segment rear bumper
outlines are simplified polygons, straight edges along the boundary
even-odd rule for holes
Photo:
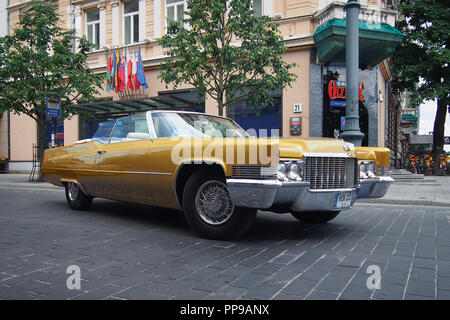
[[[378,198],[383,197],[392,181],[391,177],[381,177],[379,178],[362,182],[358,187],[343,189],[335,189],[313,190],[309,189],[309,182],[281,182],[277,180],[231,179],[227,179],[227,183],[232,201],[235,205],[260,209],[267,209],[273,206],[281,206],[298,212],[305,211],[338,211],[351,208],[356,199],[367,198]],[[335,208],[336,197],[343,194],[351,195],[351,203],[344,208]]]

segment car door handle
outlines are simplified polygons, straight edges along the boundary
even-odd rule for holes
[[[104,150],[100,150],[96,152],[100,155],[101,154],[103,154],[107,152]]]

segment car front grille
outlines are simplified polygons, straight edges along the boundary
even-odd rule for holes
[[[310,189],[338,189],[354,187],[357,183],[358,174],[357,173],[357,158],[335,157],[325,157],[309,156],[304,158],[305,164],[305,180],[310,182]]]

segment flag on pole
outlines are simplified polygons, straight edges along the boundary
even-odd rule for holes
[[[106,90],[107,92],[111,91],[111,86],[112,78],[111,74],[112,64],[112,59],[110,54],[108,54],[107,63],[106,80]]]
[[[115,92],[118,93],[119,91],[119,75],[118,75],[120,64],[120,57],[118,51],[115,52],[116,56],[115,74]]]
[[[132,77],[135,90],[138,90],[140,86],[139,82],[137,78],[137,61],[136,54],[134,48],[133,49],[133,54],[132,71]]]
[[[134,90],[134,87],[132,81],[132,74],[133,62],[131,57],[130,56],[129,51],[127,46],[127,50],[126,59],[127,57],[126,74],[127,84],[126,84],[129,89]]]
[[[112,52],[112,56],[111,75],[111,88],[114,89],[115,87],[115,71],[116,59],[115,52]]]
[[[124,78],[125,88],[127,87],[128,79],[128,58],[129,58],[127,54],[125,53],[125,49],[124,47],[122,57],[124,57],[125,64],[124,69]],[[128,52],[128,48],[127,46],[127,50]]]
[[[145,77],[143,66],[143,64],[141,56],[141,51],[139,47],[138,57],[137,72],[137,79],[142,87],[145,89],[149,88],[148,87]]]
[[[120,59],[120,65],[118,73],[119,79],[119,91],[122,92],[125,88],[125,78],[126,80],[125,71],[125,67],[126,63],[125,62],[125,58],[124,54],[123,54]]]

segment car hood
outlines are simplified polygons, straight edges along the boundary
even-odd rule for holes
[[[286,158],[301,158],[306,153],[333,153],[331,154],[341,153],[347,156],[347,153],[344,147],[347,143],[344,141],[339,139],[327,138],[279,138],[279,153],[281,159]]]

